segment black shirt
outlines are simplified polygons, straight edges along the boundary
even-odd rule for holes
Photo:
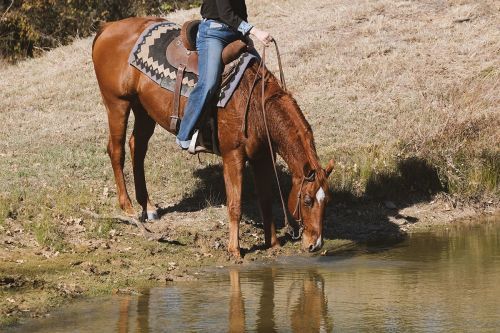
[[[237,30],[242,21],[247,21],[247,10],[245,0],[204,0],[201,9],[201,14],[203,18],[210,19],[215,19],[225,23]]]

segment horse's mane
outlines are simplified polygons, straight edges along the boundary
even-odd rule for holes
[[[282,89],[277,78],[272,73],[268,71],[269,72],[266,84],[270,85],[269,92],[266,97],[266,105],[273,105],[289,118],[293,125],[298,130],[297,133],[301,140],[303,151],[306,155],[312,171],[314,170],[319,177],[321,177],[323,173],[316,172],[321,168],[316,150],[312,129],[296,100],[291,93]]]

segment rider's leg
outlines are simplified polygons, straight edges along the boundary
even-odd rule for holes
[[[219,88],[223,66],[221,57],[223,48],[228,44],[238,38],[238,33],[230,29],[226,24],[211,20],[201,21],[199,28],[199,34],[197,40],[197,47],[199,54],[199,80],[189,97],[176,141],[182,148],[187,149],[189,146],[192,134],[196,124],[200,117],[205,106],[212,101]]]

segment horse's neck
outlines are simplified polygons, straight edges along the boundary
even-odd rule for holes
[[[290,96],[284,96],[283,100],[276,109],[271,112],[274,116],[269,119],[272,140],[276,147],[277,152],[285,161],[294,178],[301,178],[307,175],[307,170],[315,170],[319,167],[319,163],[316,151],[315,151],[312,132],[309,125],[303,116],[296,102]]]

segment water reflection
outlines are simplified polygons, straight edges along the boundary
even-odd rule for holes
[[[245,327],[245,308],[243,296],[241,290],[240,275],[238,270],[233,270],[229,272],[230,280],[230,291],[229,314],[229,332],[234,333],[243,332]]]
[[[405,242],[395,247],[368,249],[354,255],[313,258],[287,258],[281,264],[240,267],[208,275],[195,282],[175,283],[164,288],[153,289],[139,296],[118,297],[70,306],[48,319],[32,321],[12,331],[17,332],[223,332],[346,332],[429,331],[452,332],[460,331],[497,332],[500,325],[500,224],[487,224],[480,227],[468,227],[456,229],[444,229],[435,233],[413,235]]]
[[[128,329],[129,311],[130,301],[130,297],[126,297],[120,301],[119,310],[119,315],[118,319],[117,332],[122,333],[128,333],[129,327]]]
[[[218,289],[219,283],[213,281],[209,284],[215,283],[206,298],[195,298],[193,295],[202,296],[202,287],[193,284],[176,297],[168,292],[176,288],[162,289],[154,289],[135,298],[129,296],[121,298],[118,302],[119,312],[116,332],[122,333],[135,332],[157,332],[160,327],[175,327],[181,330],[192,331],[209,331],[209,326],[220,332],[223,323],[217,313],[225,307],[214,300],[222,300],[227,295],[228,315],[227,332],[238,332],[252,331],[261,332],[279,332],[286,326],[291,332],[331,332],[333,328],[332,320],[329,315],[324,278],[315,270],[308,270],[295,274],[293,281],[280,274],[278,268],[270,267],[252,271],[242,271],[238,268],[229,271],[229,289]],[[208,298],[208,306],[203,305]]]
[[[278,332],[278,327],[282,328],[288,322],[292,332],[330,332],[333,328],[332,321],[328,314],[328,303],[325,293],[325,283],[323,277],[316,270],[308,270],[293,281],[289,281],[286,295],[280,294],[276,295],[275,290],[282,287],[282,277],[278,276],[278,271],[276,267],[258,270],[261,281],[260,292],[256,319],[255,332]],[[242,290],[240,272],[237,268],[229,271],[230,281],[229,319],[229,332],[242,332],[246,330],[253,330],[250,322],[246,326],[245,301]],[[279,321],[280,325],[276,325],[275,318],[276,311],[281,319],[285,322]],[[282,311],[289,314],[289,319],[282,315]],[[254,292],[251,288],[247,288],[248,294]],[[295,302],[290,301],[295,298]]]
[[[274,267],[269,269],[266,269],[261,272],[262,282],[258,312],[257,317],[257,332],[276,332],[275,322],[274,315],[274,293],[275,271]]]
[[[321,274],[315,271],[308,271],[308,273],[302,281],[302,285],[299,294],[299,299],[292,311],[290,321],[293,332],[329,332],[333,330],[333,325],[328,313],[328,301],[325,292],[325,282]]]

